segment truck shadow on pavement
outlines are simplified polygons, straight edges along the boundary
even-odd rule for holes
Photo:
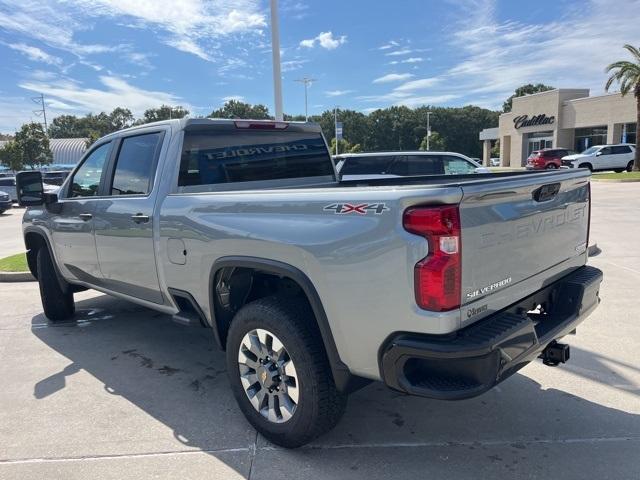
[[[216,456],[216,451],[239,448],[273,453],[272,447],[262,438],[258,438],[237,407],[228,385],[223,352],[217,350],[210,330],[177,325],[167,316],[106,295],[77,302],[77,321],[53,326],[42,314],[32,317],[32,331],[35,336],[70,362],[59,371],[34,383],[33,394],[36,399],[46,399],[56,395],[67,395],[72,402],[75,395],[87,393],[70,391],[70,377],[81,371],[88,373],[104,385],[104,392],[91,392],[99,407],[107,411],[114,408],[113,396],[120,396],[172,430],[174,438],[165,438],[179,451],[182,446],[203,450]],[[577,442],[598,439],[637,438],[640,431],[640,416],[604,406],[553,388],[543,390],[538,383],[521,374],[517,374],[498,387],[478,398],[455,402],[442,402],[411,397],[391,391],[382,384],[374,383],[351,396],[346,414],[337,428],[307,448],[281,454],[293,461],[311,457],[326,448],[347,447],[410,446],[437,447],[462,446],[471,450],[501,445],[520,451],[533,444],[553,442]],[[574,357],[588,360],[570,373],[589,377],[602,383],[611,369],[589,352],[577,352]],[[131,429],[130,440],[135,442],[138,434],[130,419],[138,409],[122,410],[117,423],[110,426],[115,431]],[[628,404],[637,399],[638,390],[620,380],[620,393],[629,396]],[[106,438],[110,431],[102,429],[99,434]],[[73,420],[90,424],[91,419]]]

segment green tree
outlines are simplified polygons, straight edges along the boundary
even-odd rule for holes
[[[429,150],[430,151],[446,151],[446,143],[443,137],[436,131],[432,131],[430,137],[425,135],[420,145],[419,149],[423,151]],[[430,146],[427,150],[427,143]]]
[[[127,108],[121,107],[117,107],[110,113],[101,112],[98,114],[89,113],[83,117],[79,117],[71,115],[64,115],[54,118],[49,128],[49,136],[52,138],[81,138],[79,137],[99,138],[110,133],[132,126],[134,123],[134,118],[131,111]]]
[[[623,46],[631,55],[632,61],[623,60],[615,62],[607,66],[606,72],[611,74],[606,83],[605,88],[608,91],[615,82],[619,85],[621,95],[625,96],[632,92],[636,99],[637,118],[636,127],[636,143],[640,142],[640,49],[628,44]],[[633,171],[640,171],[640,150],[636,147]]]
[[[267,107],[261,104],[254,105],[236,100],[230,100],[225,103],[223,107],[212,111],[210,115],[208,115],[209,118],[240,119],[267,120],[271,118]]]
[[[339,153],[357,153],[362,152],[362,148],[360,144],[353,144],[349,142],[349,141],[345,139],[341,139],[339,142]],[[330,153],[334,156],[336,149],[336,137],[332,137],[330,144]]]
[[[537,84],[529,84],[521,86],[516,89],[514,94],[509,97],[503,104],[503,112],[510,112],[512,109],[512,102],[514,98],[536,93],[552,90],[556,88],[539,83]]]
[[[13,141],[8,141],[0,150],[0,164],[14,171],[19,171],[23,169],[24,165],[22,156],[22,152],[17,142]]]
[[[180,119],[188,115],[190,112],[181,106],[174,106],[162,105],[158,108],[147,109],[145,112],[142,119],[137,122],[140,124],[144,124],[159,121],[173,119]]]
[[[112,131],[117,131],[123,129],[128,128],[132,126],[134,122],[134,117],[131,111],[127,108],[117,107],[109,115],[109,120]]]
[[[20,130],[15,134],[15,142],[20,150],[22,155],[22,160],[23,164],[33,169],[38,166],[50,164],[53,157],[50,148],[49,140],[41,124],[37,123],[29,123],[23,125]]]

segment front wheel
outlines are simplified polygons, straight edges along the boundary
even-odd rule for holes
[[[593,171],[593,166],[589,163],[583,163],[585,164],[580,164],[578,168],[586,168],[590,170],[591,171]]]
[[[558,168],[557,164],[551,163],[544,167],[548,170],[554,170]]]
[[[228,374],[234,395],[242,412],[258,432],[277,445],[289,448],[299,447],[333,428],[338,423],[346,406],[346,396],[338,391],[335,385],[328,360],[312,311],[305,301],[284,297],[266,297],[246,305],[235,315],[229,330],[226,350]]]
[[[72,318],[75,313],[75,306],[73,297],[73,293],[70,288],[65,291],[60,286],[51,257],[47,248],[43,247],[38,250],[37,257],[37,274],[41,299],[45,315],[50,320],[54,322],[64,321]]]

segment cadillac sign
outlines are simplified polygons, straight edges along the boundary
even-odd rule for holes
[[[544,114],[534,116],[530,119],[528,115],[522,115],[514,118],[514,127],[517,129],[524,127],[538,126],[543,125],[549,125],[554,124],[555,120],[555,116],[550,116],[548,117]]]

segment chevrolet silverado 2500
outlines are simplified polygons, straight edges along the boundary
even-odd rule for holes
[[[45,314],[53,323],[74,317],[74,293],[88,287],[171,315],[179,322],[210,327],[214,341],[226,352],[228,376],[239,406],[253,426],[272,442],[289,447],[302,445],[336,425],[344,410],[348,393],[371,381],[381,381],[394,389],[414,395],[449,400],[472,397],[485,392],[537,357],[552,366],[568,360],[569,346],[557,342],[597,308],[602,272],[586,265],[590,212],[590,172],[584,169],[537,172],[432,176],[340,181],[318,125],[241,120],[182,119],[156,123],[116,132],[96,141],[56,193],[44,192],[38,171],[18,174],[19,201],[28,208],[22,221],[29,268],[38,280]]]

